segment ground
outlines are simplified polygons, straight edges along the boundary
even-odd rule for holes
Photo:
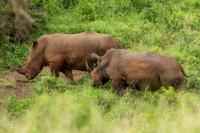
[[[32,84],[35,80],[28,81],[23,75],[21,75],[15,71],[9,71],[9,72],[3,75],[0,75],[0,96],[1,98],[5,98],[13,95],[13,94],[20,98],[26,97],[31,95],[34,90]],[[74,70],[73,73],[73,77],[75,82],[82,78],[86,73],[87,72],[77,71],[79,70]],[[43,76],[47,74],[47,75],[51,75],[48,69],[49,68],[45,68],[38,76]],[[60,75],[63,79],[65,78],[63,74],[60,74]]]

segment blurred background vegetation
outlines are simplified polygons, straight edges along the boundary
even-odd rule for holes
[[[20,63],[28,57],[28,49],[34,40],[43,34],[48,34],[57,32],[70,33],[77,33],[85,31],[92,31],[110,34],[118,40],[123,48],[127,48],[136,52],[154,51],[165,55],[172,56],[182,63],[188,75],[192,74],[193,76],[187,79],[183,87],[181,92],[174,92],[173,89],[163,90],[153,93],[128,90],[126,96],[119,98],[111,91],[109,84],[99,89],[91,88],[89,77],[84,77],[78,86],[71,85],[64,79],[58,79],[51,77],[40,77],[32,84],[35,91],[33,96],[23,99],[19,99],[15,97],[0,100],[0,104],[2,104],[5,111],[0,111],[3,115],[0,118],[0,132],[86,132],[167,132],[200,132],[200,122],[198,121],[200,117],[200,98],[199,94],[200,80],[200,74],[199,70],[200,62],[200,0],[15,0],[0,0],[0,73],[5,73],[12,69],[22,64]]]
[[[200,4],[199,0],[123,0],[119,1],[115,0],[109,0],[105,1],[99,0],[18,0],[16,5],[11,2],[13,1],[3,0],[1,2],[1,29],[0,38],[1,45],[8,50],[1,50],[1,54],[5,52],[9,55],[8,51],[16,52],[13,56],[21,55],[15,58],[21,60],[28,54],[20,55],[25,52],[35,38],[36,39],[42,34],[59,32],[70,33],[77,33],[85,31],[93,31],[110,34],[117,38],[123,48],[132,48],[134,51],[147,50],[155,51],[174,56],[187,66],[188,71],[194,72],[199,64],[199,50],[198,43],[199,45],[200,15]],[[13,65],[19,65],[20,61],[13,61],[10,56],[7,61],[1,64],[7,68]],[[24,51],[17,52],[19,48]],[[16,6],[21,8],[14,9]],[[28,45],[27,47],[22,45]],[[194,64],[192,65],[186,65],[188,64]]]

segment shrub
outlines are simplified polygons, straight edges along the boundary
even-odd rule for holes
[[[92,1],[85,0],[83,1],[82,1],[79,3],[78,10],[80,13],[81,17],[83,21],[94,21],[96,17],[96,4],[95,2],[91,0]]]
[[[200,71],[198,70],[192,77],[188,78],[187,84],[187,88],[196,89],[199,91],[200,85]]]
[[[78,0],[62,0],[63,6],[65,9],[72,9],[74,6],[75,8],[75,6],[78,2]]]

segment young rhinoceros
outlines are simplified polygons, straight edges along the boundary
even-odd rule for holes
[[[91,57],[99,61],[96,68],[92,71],[91,75],[92,79],[92,85],[97,86],[104,84],[109,80],[112,80],[112,84],[113,88],[117,91],[118,95],[123,95],[125,87],[132,87],[140,90],[143,89],[148,89],[153,91],[160,88],[162,86],[167,87],[171,86],[176,88],[180,85],[183,80],[184,76],[186,76],[183,67],[177,62],[175,58],[168,57],[164,56],[154,53],[134,54],[122,49],[111,49],[106,52],[104,56],[101,57],[95,54],[91,54]]]
[[[82,32],[84,33],[74,34],[64,34],[60,33],[48,35],[44,35],[40,37],[37,41],[34,42],[32,47],[30,49],[29,57],[25,65],[18,70],[19,73],[25,75],[29,80],[32,79],[42,70],[43,66],[49,66],[51,71],[53,75],[58,76],[61,71],[66,77],[71,79],[72,81],[73,79],[72,70],[90,71],[91,70],[87,69],[92,67],[93,61],[90,57],[91,53],[94,53],[101,56],[105,54],[105,53],[108,49],[113,48],[119,49],[120,47],[117,42],[113,37],[109,35],[92,32]]]

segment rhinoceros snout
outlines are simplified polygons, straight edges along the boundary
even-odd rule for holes
[[[91,83],[93,87],[98,87],[102,84],[99,82],[91,81],[93,82]]]

